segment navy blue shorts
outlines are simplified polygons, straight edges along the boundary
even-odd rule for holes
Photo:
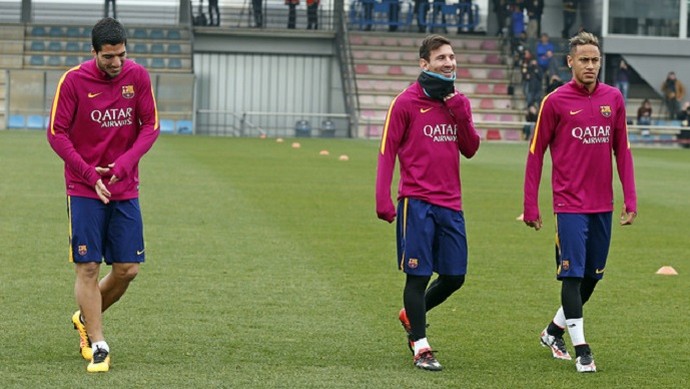
[[[417,199],[405,198],[398,203],[397,236],[398,268],[408,274],[422,276],[430,276],[435,272],[442,275],[466,275],[468,255],[464,216],[462,211],[456,211],[443,207],[433,205]]]
[[[70,262],[82,263],[93,262],[101,263],[103,259],[109,266],[113,263],[143,263],[145,258],[144,251],[143,224],[138,199],[118,201],[111,201],[107,204],[103,204],[100,200],[82,197],[68,196],[67,201],[70,230]]]
[[[557,228],[556,245],[557,279],[568,277],[601,279],[606,265],[610,244],[611,236],[612,212],[590,214],[556,214],[556,224]]]

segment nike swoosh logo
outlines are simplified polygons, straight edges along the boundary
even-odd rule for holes
[[[432,109],[434,108],[432,107],[428,108],[420,108],[420,113],[425,113],[431,110]]]
[[[569,111],[570,115],[576,115],[580,113],[583,109],[579,109],[581,110],[574,111],[570,110],[572,111]]]
[[[88,93],[88,98],[93,98],[98,96],[104,92],[94,93],[90,93],[92,92]]]
[[[602,274],[604,271],[604,269],[596,269],[595,272],[597,274]]]
[[[136,251],[136,255],[142,255],[144,253],[145,249],[140,251],[138,250]]]

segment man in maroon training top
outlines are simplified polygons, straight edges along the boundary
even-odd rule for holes
[[[397,266],[407,274],[404,292],[404,307],[399,313],[399,319],[408,335],[408,345],[413,353],[415,366],[425,370],[437,371],[443,368],[435,358],[426,336],[426,312],[442,303],[464,283],[468,259],[464,217],[462,209],[460,173],[460,153],[470,159],[479,148],[480,138],[473,125],[470,101],[455,89],[456,58],[449,40],[439,35],[430,35],[422,41],[419,51],[421,72],[418,80],[398,95],[391,103],[385,123],[379,151],[376,187],[376,209],[378,217],[390,223],[396,218],[396,211],[391,198],[391,186],[396,157],[400,164],[400,179],[398,195],[397,245],[398,249]],[[426,288],[434,271],[439,276]]]
[[[526,225],[538,230],[543,226],[538,204],[538,192],[546,148],[550,149],[553,164],[552,173],[553,207],[556,218],[557,239],[556,246],[557,278],[562,281],[561,305],[553,319],[540,335],[540,344],[550,348],[554,359],[571,360],[563,339],[566,326],[576,353],[576,368],[578,372],[595,372],[596,368],[591,350],[584,337],[583,306],[592,294],[596,284],[603,276],[610,244],[613,206],[613,154],[623,189],[624,203],[620,225],[633,224],[637,210],[633,160],[627,135],[625,101],[618,89],[599,82],[597,78],[601,65],[601,52],[598,40],[592,33],[580,32],[570,40],[570,51],[567,57],[568,65],[572,70],[572,80],[545,97],[540,109],[527,159],[524,189],[524,207],[523,218]]]
[[[110,366],[110,349],[104,338],[102,327],[102,313],[121,298],[138,272],[140,263],[144,261],[143,223],[138,201],[139,193],[138,163],[159,135],[158,117],[149,74],[143,67],[126,59],[126,29],[114,18],[103,18],[92,29],[92,59],[67,71],[59,81],[53,102],[47,132],[48,142],[64,163],[70,233],[70,261],[74,263],[76,273],[75,294],[79,309],[72,315],[72,321],[80,336],[80,354],[90,362],[87,367],[87,372],[106,372]],[[102,259],[113,268],[99,283],[99,271]]]

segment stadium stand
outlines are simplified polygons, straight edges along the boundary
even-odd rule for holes
[[[416,62],[418,56],[417,51],[420,39],[402,35],[381,37],[368,32],[350,32],[350,42],[353,56],[360,108],[359,133],[371,137],[379,137],[391,99],[417,78],[420,70]],[[461,39],[452,39],[458,63],[456,87],[472,101],[474,117],[478,130],[488,139],[519,139],[521,126],[500,125],[498,118],[510,118],[516,121],[523,121],[521,107],[516,107],[508,93],[509,74],[502,58],[500,41],[491,37],[472,37],[466,36]],[[495,122],[490,129],[481,124],[485,114],[491,114]]]

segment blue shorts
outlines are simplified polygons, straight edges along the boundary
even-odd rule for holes
[[[417,199],[406,198],[399,201],[398,208],[397,231],[398,268],[408,274],[422,276],[430,276],[435,272],[442,275],[465,275],[467,270],[467,263],[468,255],[464,217],[462,211],[456,211],[443,207],[433,205]]]
[[[556,246],[557,278],[560,279],[568,277],[601,279],[606,265],[611,236],[612,212],[591,214],[556,214],[556,223],[557,227]]]
[[[70,230],[70,262],[82,263],[95,262],[101,263],[103,258],[108,265],[115,263],[143,263],[145,258],[144,251],[143,224],[138,199],[118,201],[112,201],[108,204],[104,204],[100,200],[82,197],[68,196],[67,201]]]

